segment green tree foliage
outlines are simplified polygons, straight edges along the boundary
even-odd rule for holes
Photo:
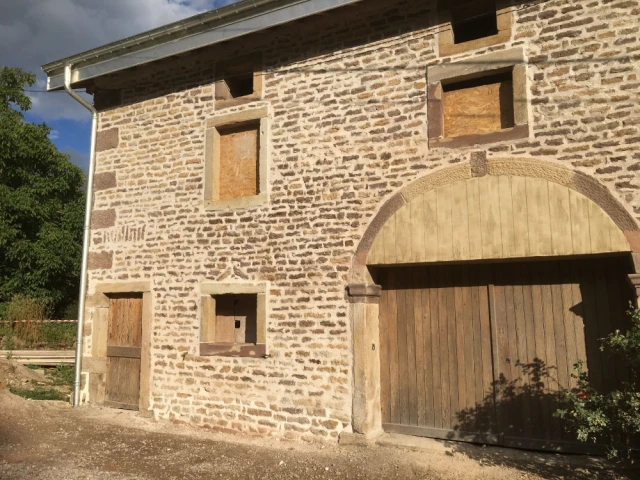
[[[70,162],[68,156],[59,152],[49,139],[50,128],[44,124],[26,123],[23,112],[30,108],[31,102],[23,89],[34,84],[36,76],[16,68],[1,67],[0,72],[0,305],[8,303],[16,294],[41,299],[58,312],[76,300],[79,281],[84,203],[84,176],[82,170]]]
[[[605,393],[597,391],[591,384],[581,362],[574,365],[575,373],[571,376],[577,379],[578,387],[563,394],[567,407],[557,411],[556,416],[566,419],[577,435],[578,439],[583,442],[596,442],[605,443],[608,449],[608,455],[612,458],[630,455],[633,450],[638,448],[640,437],[640,379],[637,375],[640,371],[640,310],[632,308],[629,313],[631,317],[631,326],[626,332],[616,331],[602,340],[601,350],[609,350],[624,357],[629,368],[629,380],[620,389]]]

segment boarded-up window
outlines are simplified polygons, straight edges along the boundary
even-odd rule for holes
[[[231,199],[258,195],[259,190],[258,165],[259,131],[259,123],[252,123],[242,126],[220,130],[220,157],[219,188],[219,200]]]
[[[227,294],[213,296],[207,299],[208,305],[203,305],[203,311],[201,341],[205,342],[231,344],[257,344],[257,294]]]
[[[514,126],[513,84],[511,72],[495,75],[465,81],[452,83],[443,86],[443,96],[444,136],[449,138],[453,137],[499,131]]]

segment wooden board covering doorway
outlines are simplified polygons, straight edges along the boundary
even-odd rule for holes
[[[130,293],[109,295],[109,318],[107,348],[107,364],[106,395],[105,406],[134,410],[139,409],[141,358],[142,324],[142,294]]]
[[[432,437],[547,450],[584,451],[584,445],[574,442],[574,438],[553,415],[557,407],[559,389],[573,386],[571,375],[573,363],[584,360],[595,385],[606,390],[614,387],[627,376],[623,365],[599,351],[598,339],[617,328],[623,328],[631,293],[625,279],[629,266],[627,258],[613,257],[594,260],[567,260],[476,265],[452,265],[388,268],[378,270],[378,280],[383,287],[380,309],[381,375],[381,396],[383,427],[386,431]]]

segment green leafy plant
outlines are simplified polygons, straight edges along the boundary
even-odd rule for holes
[[[575,364],[573,376],[577,381],[577,387],[563,392],[563,397],[566,407],[557,411],[556,416],[565,419],[576,434],[578,439],[583,442],[598,442],[606,444],[609,458],[629,457],[637,449],[640,431],[640,383],[637,375],[640,368],[640,310],[632,307],[630,311],[631,325],[625,333],[617,330],[602,340],[601,350],[609,350],[623,356],[629,367],[629,381],[623,384],[621,389],[605,393],[597,391],[590,382],[582,362]]]

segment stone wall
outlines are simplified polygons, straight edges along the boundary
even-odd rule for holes
[[[98,283],[150,279],[153,296],[151,406],[156,417],[189,422],[217,429],[300,438],[335,438],[352,427],[352,337],[345,290],[355,250],[371,219],[387,198],[422,175],[470,160],[472,153],[485,152],[490,157],[540,158],[597,177],[634,216],[640,220],[640,82],[638,69],[640,0],[554,0],[514,4],[512,39],[507,43],[447,58],[438,57],[438,24],[435,1],[368,1],[201,51],[100,80],[99,87],[122,88],[122,106],[100,113],[94,220],[91,247],[90,294]],[[530,138],[458,149],[429,149],[427,140],[426,73],[428,66],[520,46],[524,49],[527,66]],[[269,204],[239,210],[205,211],[203,189],[205,121],[216,115],[213,87],[215,61],[261,50],[264,60],[264,100],[223,110],[225,114],[268,104],[269,110]],[[268,359],[199,357],[199,282],[221,279],[268,281]],[[84,346],[87,356],[92,350],[90,334]],[[88,309],[88,333],[94,310]]]

